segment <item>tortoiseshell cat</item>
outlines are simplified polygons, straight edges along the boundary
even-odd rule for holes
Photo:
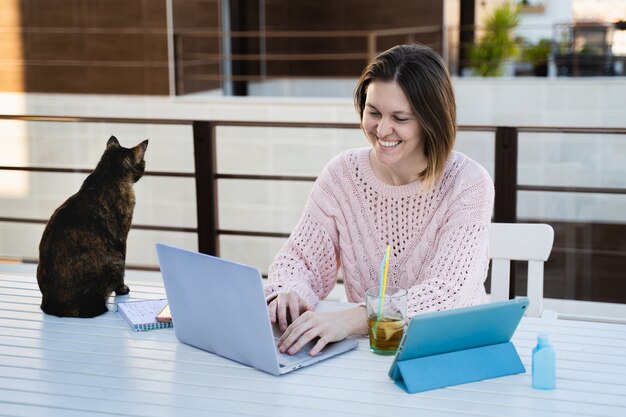
[[[117,139],[112,135],[100,160],[93,172],[86,178],[79,191],[64,202],[52,215],[43,233],[39,248],[39,262],[37,270],[37,279],[42,295],[41,309],[48,314],[63,317],[94,317],[107,312],[106,302],[112,291],[119,295],[127,294],[130,290],[124,283],[126,243],[135,204],[135,197],[133,186],[143,175],[145,167],[144,155],[148,145],[148,139],[132,148],[121,147]]]

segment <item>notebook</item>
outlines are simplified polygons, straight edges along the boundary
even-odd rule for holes
[[[327,345],[318,355],[311,357],[308,353],[315,342],[303,347],[297,355],[281,354],[277,348],[276,341],[280,334],[277,327],[270,322],[260,270],[252,267],[220,258],[157,243],[156,249],[176,335],[181,342],[274,375],[280,375],[321,361],[355,348],[358,340],[348,339]]]
[[[156,318],[158,315],[168,303],[166,299],[159,299],[155,300],[146,300],[117,303],[118,313],[124,318],[133,331],[143,331],[163,328],[172,327],[172,322],[159,322]]]
[[[416,315],[410,321],[406,329],[388,374],[400,386],[407,391],[416,392],[499,376],[526,372],[514,347],[510,341],[529,303],[528,298],[518,298],[510,300]]]

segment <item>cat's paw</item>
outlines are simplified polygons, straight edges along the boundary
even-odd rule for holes
[[[129,287],[124,284],[123,284],[114,290],[116,295],[125,295],[129,293],[130,291]]]

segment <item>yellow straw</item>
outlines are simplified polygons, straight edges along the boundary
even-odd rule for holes
[[[385,256],[385,263],[383,276],[383,280],[381,292],[381,298],[379,306],[379,320],[381,317],[382,309],[384,304],[384,300],[386,287],[387,283],[388,268],[390,252],[390,245],[388,245],[387,248]]]

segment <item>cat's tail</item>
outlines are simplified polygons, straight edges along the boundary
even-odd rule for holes
[[[64,302],[44,296],[42,299],[41,308],[46,314],[62,317],[67,317],[90,318],[98,316],[107,312],[108,310],[105,299],[100,295],[86,293],[79,298],[68,302]]]

